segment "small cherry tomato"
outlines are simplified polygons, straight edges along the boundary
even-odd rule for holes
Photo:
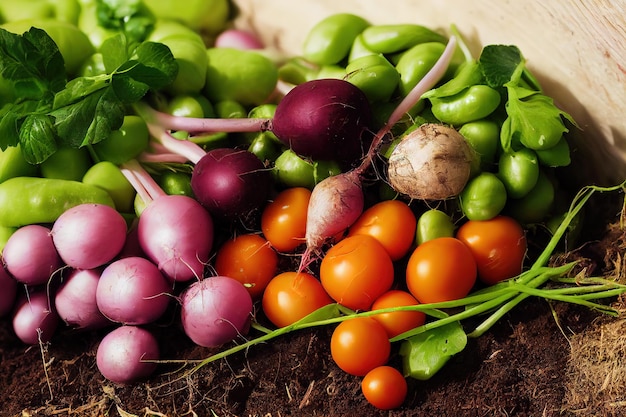
[[[304,243],[305,239],[306,224],[308,205],[311,193],[309,189],[302,187],[294,187],[283,190],[279,193],[274,200],[265,207],[262,214],[261,223],[261,229],[265,237],[278,252],[291,252]]]
[[[447,301],[463,298],[468,294],[476,282],[477,272],[476,262],[470,249],[461,241],[453,237],[440,237],[425,242],[417,247],[410,256],[407,266],[406,275],[407,286],[412,295],[421,303],[431,303]]]
[[[378,409],[385,410],[389,410],[399,408],[405,400],[408,392],[408,385],[404,376],[396,369],[390,366],[385,365],[374,368],[366,374],[362,381],[361,386],[362,392],[368,402]]]
[[[325,290],[335,301],[353,310],[369,310],[374,300],[391,288],[394,278],[394,268],[391,259],[383,246],[374,238],[368,235],[353,235],[345,238],[329,249],[321,261],[320,270],[320,280]]]
[[[352,375],[363,376],[373,369],[388,362],[391,350],[391,345],[384,327],[377,321],[369,317],[357,317],[341,322],[335,329],[331,337],[331,354],[334,361],[342,370]]]
[[[253,299],[259,299],[268,283],[276,274],[278,266],[278,255],[265,239],[259,235],[255,234],[238,235],[224,243],[217,252],[215,262],[215,267],[217,274],[229,277],[235,279],[244,285]]]
[[[325,291],[319,281],[313,276],[304,272],[299,273],[290,271],[279,274],[270,281],[266,288],[262,298],[262,304],[263,312],[272,323],[279,327],[285,327],[299,320],[307,315],[324,306],[333,302]]]
[[[511,278],[521,273],[527,248],[527,244],[524,230],[520,224],[511,217],[501,215],[492,219],[483,221],[469,221],[465,223],[458,229],[456,237],[469,247],[476,261],[479,279],[486,284],[491,285],[506,279]]]
[[[421,325],[424,324],[426,317],[425,313],[418,311],[398,311],[396,312],[382,313],[371,317],[380,322],[386,329],[389,339]],[[408,292],[400,290],[390,290],[378,297],[372,305],[371,310],[385,309],[394,307],[409,306],[419,304],[415,297]]]
[[[359,234],[366,234],[371,236],[378,240],[386,249],[392,260],[398,260],[408,253],[414,241],[417,221],[415,215],[406,203],[398,200],[387,200],[378,203],[365,210],[352,226],[350,227],[348,236]]]

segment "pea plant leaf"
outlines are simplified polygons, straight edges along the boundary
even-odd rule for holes
[[[445,325],[422,332],[409,338],[402,342],[399,352],[403,360],[403,368],[405,376],[409,376],[419,380],[428,380],[444,366],[448,362],[450,358],[464,349],[467,343],[467,336],[460,323],[456,321]]]

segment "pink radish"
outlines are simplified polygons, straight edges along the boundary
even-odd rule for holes
[[[47,227],[40,225],[33,224],[24,226],[15,231],[8,240],[3,251],[3,256],[4,262],[9,273],[19,282],[28,285],[38,285],[47,283],[55,272],[61,268],[63,264],[55,246],[51,234],[51,230]]]
[[[0,265],[0,317],[3,317],[9,314],[12,310],[15,304],[17,296],[17,282],[14,278],[9,275],[5,268]]]
[[[158,342],[152,333],[145,329],[134,326],[121,326],[111,331],[101,340],[96,353],[96,364],[101,374],[109,380],[121,384],[131,383],[149,376],[156,370],[157,365],[155,361],[160,358],[160,353]]]
[[[54,223],[51,232],[54,244],[62,260],[69,266],[80,269],[91,269],[99,267],[111,261],[121,250],[125,243],[127,228],[126,222],[122,215],[112,207],[101,204],[82,204],[66,210]]]
[[[97,305],[96,298],[96,291],[102,270],[96,269],[87,269],[85,270],[72,270],[65,279],[57,291],[55,297],[55,305],[58,315],[65,323],[73,328],[85,330],[98,329],[112,323],[100,311]]]
[[[26,344],[33,345],[50,341],[54,335],[59,325],[59,317],[52,307],[50,301],[48,293],[42,290],[36,290],[27,295],[24,294],[20,296],[17,302],[12,321],[14,332],[21,341]]]

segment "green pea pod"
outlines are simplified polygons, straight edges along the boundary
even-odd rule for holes
[[[435,97],[439,98],[452,96],[459,93],[473,85],[476,85],[482,83],[484,77],[483,76],[480,64],[476,61],[466,61],[461,64],[453,78],[437,88],[432,89],[423,94],[422,97],[425,98]]]
[[[251,50],[242,50],[231,48],[210,48],[205,51],[208,61],[208,65],[206,73],[206,84],[204,90],[206,97],[212,102],[227,100],[235,100],[245,106],[254,106],[265,102],[275,89],[278,78],[278,67],[268,58]]]
[[[428,42],[419,44],[409,49],[400,56],[396,65],[396,69],[400,76],[399,90],[402,96],[406,96],[417,83],[430,71],[442,54],[445,48],[445,44],[437,42]]]
[[[318,183],[329,176],[339,174],[341,170],[338,164],[334,161],[312,161],[304,159],[288,148],[276,160],[274,174],[278,183],[288,187],[295,187],[299,186],[311,189]]]
[[[169,102],[167,108],[167,112],[176,116],[201,118],[208,117],[215,117],[215,111],[210,101],[202,95],[198,94],[184,94],[173,97]]]
[[[187,27],[194,31],[201,31],[209,34],[214,35],[222,31],[227,25],[231,9],[229,0],[187,0],[183,4],[170,0],[142,0],[152,13],[159,18],[179,21]]]
[[[382,55],[368,55],[351,61],[345,68],[346,77],[344,79],[359,87],[365,94],[370,102],[384,101],[388,101],[396,89],[400,79],[400,75],[394,66]]]
[[[38,168],[37,165],[31,164],[26,161],[22,153],[19,143],[17,146],[9,147],[2,151],[0,151],[0,183],[5,181],[10,178],[22,176],[33,176],[37,175]]]
[[[500,130],[499,126],[496,122],[486,119],[482,119],[464,124],[459,128],[459,132],[476,152],[480,157],[480,168],[483,170],[489,170],[494,163],[500,142]]]
[[[137,115],[126,115],[120,129],[111,132],[110,136],[106,139],[95,144],[91,145],[97,160],[104,160],[112,162],[117,165],[121,164],[135,158],[147,148],[150,138],[148,128],[145,121]]]
[[[362,32],[355,39],[350,49],[350,52],[348,56],[348,62],[352,62],[354,60],[364,56],[378,54],[374,52],[367,48],[363,41]]]
[[[510,216],[514,218],[523,224],[532,224],[541,222],[549,215],[554,205],[555,197],[555,188],[553,183],[541,169],[539,175],[536,185],[523,197],[519,199],[509,199],[506,209]]]
[[[47,0],[33,0],[20,2],[12,1],[4,1],[0,3],[0,16],[7,22],[17,21],[27,19],[47,19],[55,17],[54,5]]]
[[[53,154],[40,164],[40,168],[41,176],[47,178],[51,178],[80,181],[93,163],[89,154],[87,148],[74,148],[67,146],[62,146]]]
[[[500,156],[498,164],[498,176],[503,183],[507,191],[507,195],[511,198],[522,198],[536,185],[539,174],[539,165],[536,153],[529,149],[523,148],[518,151],[503,152]]]
[[[270,132],[258,132],[248,147],[248,151],[254,154],[262,161],[275,161],[281,153],[281,145],[274,135]]]
[[[423,43],[436,42],[444,44],[448,41],[446,37],[424,26],[416,24],[389,24],[387,25],[372,25],[363,30],[362,39],[363,44],[370,50],[377,53],[388,54],[408,49],[418,44]]]
[[[103,161],[93,165],[85,174],[81,181],[85,184],[92,185],[100,188],[106,191],[113,200],[115,207],[119,212],[126,213],[132,213],[134,200],[136,192],[132,186],[123,174],[118,166],[108,161]]]
[[[485,118],[494,112],[500,104],[501,100],[500,92],[486,85],[479,84],[471,86],[457,94],[451,96],[439,98],[435,97],[430,97],[432,114],[443,123],[458,126],[474,121]]]
[[[214,108],[217,118],[245,118],[247,113],[246,108],[238,102],[234,100],[223,100],[215,103]]]
[[[278,75],[279,79],[287,83],[298,85],[317,77],[320,67],[311,63],[302,57],[294,57],[289,59],[278,68]]]
[[[316,64],[323,65],[327,65],[336,64],[345,59],[348,55],[355,39],[370,23],[362,17],[349,13],[337,13],[324,18],[311,28],[304,41],[303,48],[303,56],[308,60]]]
[[[157,182],[167,195],[183,195],[193,197],[193,191],[191,187],[191,178],[190,174],[176,171],[165,171],[156,177]]]
[[[488,172],[483,172],[469,181],[459,196],[459,201],[462,212],[469,220],[488,220],[499,214],[505,207],[507,200],[506,188],[502,182],[495,174]]]
[[[159,42],[165,44],[171,51],[178,65],[178,73],[173,83],[167,87],[167,90],[173,94],[181,94],[196,93],[200,92],[205,85],[208,61],[206,53],[206,48],[203,38],[196,32],[180,23],[173,21],[157,20],[153,30],[147,38],[148,41]]]
[[[2,252],[6,244],[9,239],[18,228],[16,227],[8,227],[0,225],[0,253]]]
[[[571,163],[570,148],[565,135],[557,143],[557,144],[551,148],[545,149],[539,149],[535,151],[537,155],[540,164],[544,166],[553,167],[560,167],[567,166]]]
[[[55,17],[57,20],[70,23],[77,26],[81,9],[81,5],[79,0],[50,0],[50,2],[54,7],[55,13]]]
[[[314,78],[316,79],[331,78],[343,79],[346,75],[346,69],[340,65],[324,65],[320,67],[318,72]]]
[[[8,227],[19,227],[30,224],[53,223],[63,212],[72,207],[85,203],[104,204],[115,208],[114,201],[107,192],[95,186],[76,181],[31,177],[16,177],[7,180],[0,184],[0,225]]]
[[[420,215],[418,219],[416,234],[416,242],[418,245],[430,240],[440,237],[453,237],[455,227],[449,215],[444,212],[437,209],[429,209]]]

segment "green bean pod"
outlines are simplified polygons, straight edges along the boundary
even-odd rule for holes
[[[503,183],[507,191],[507,195],[512,198],[522,198],[536,185],[539,174],[539,165],[536,153],[529,149],[523,148],[518,151],[503,152],[500,156],[498,164],[498,176]]]
[[[349,13],[338,13],[329,16],[317,23],[308,33],[305,39],[303,47],[303,56],[309,61],[319,65],[327,65],[336,64],[345,59],[348,55],[355,39],[370,23],[362,17]]]
[[[17,146],[8,147],[4,150],[0,151],[0,183],[10,178],[21,176],[35,176],[38,170],[37,165],[31,164],[27,162],[22,153],[19,143]]]
[[[509,199],[506,210],[510,215],[523,224],[529,224],[538,223],[547,218],[553,208],[555,199],[555,186],[546,173],[541,169],[537,181],[533,188],[523,197],[519,199]]]
[[[555,146],[547,149],[539,149],[535,151],[537,155],[540,164],[549,167],[559,167],[568,166],[571,162],[570,147],[564,135],[557,143]]]
[[[400,79],[400,75],[394,66],[382,55],[367,55],[354,60],[347,65],[345,70],[346,76],[344,79],[359,87],[365,94],[370,102],[384,101],[388,101],[396,89]]]
[[[30,224],[52,223],[64,212],[70,208],[85,203],[105,204],[111,207],[115,207],[114,201],[106,191],[98,187],[75,181],[32,177],[16,177],[7,180],[0,184],[0,225],[7,227],[19,227]]]
[[[416,24],[389,24],[387,25],[373,25],[368,27],[363,30],[362,37],[362,41],[365,47],[374,52],[385,54],[393,53],[408,49],[418,44],[423,43],[436,42],[445,44],[448,41],[446,37],[424,26]]]
[[[452,125],[457,126],[487,117],[497,109],[501,101],[500,93],[496,90],[486,85],[479,84],[471,86],[457,94],[447,97],[438,98],[434,97],[430,98],[432,112],[441,122]]]
[[[396,69],[400,76],[399,89],[402,96],[406,96],[417,83],[430,71],[442,54],[445,48],[445,44],[438,42],[428,42],[416,45],[405,52],[400,56],[396,64]]]
[[[459,196],[459,201],[463,214],[470,220],[488,220],[499,214],[505,207],[507,200],[506,188],[502,182],[495,174],[488,172],[483,172],[469,181]]]

